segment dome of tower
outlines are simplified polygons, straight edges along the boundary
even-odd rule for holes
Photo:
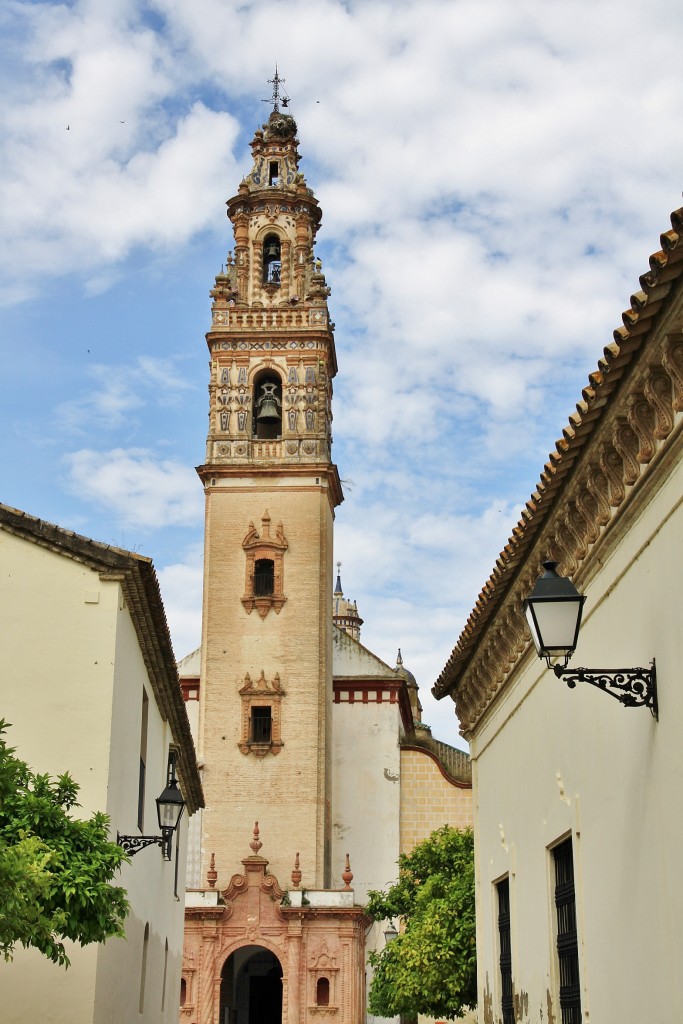
[[[358,612],[357,603],[344,597],[341,583],[340,572],[341,563],[337,563],[337,573],[335,589],[333,593],[333,620],[336,625],[355,639],[360,640],[360,631],[363,621]]]
[[[398,651],[395,670],[398,675],[405,679],[409,694],[409,698],[414,720],[417,724],[421,722],[422,707],[418,693],[418,685],[415,677],[411,671],[404,666],[400,647]]]

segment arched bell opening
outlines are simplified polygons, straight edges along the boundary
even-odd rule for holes
[[[264,371],[255,377],[252,403],[253,415],[252,433],[255,438],[262,439],[276,439],[282,435],[282,381],[278,374],[272,371]]]
[[[265,948],[250,944],[237,950],[226,960],[221,973],[220,1006],[220,1024],[282,1024],[283,973],[281,963],[275,955]]]
[[[279,286],[281,281],[281,246],[279,237],[275,234],[271,234],[267,235],[263,243],[263,253],[262,257],[263,275],[263,285],[270,285]]]

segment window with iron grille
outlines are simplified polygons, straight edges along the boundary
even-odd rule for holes
[[[581,1024],[582,1019],[580,993],[580,988],[573,857],[573,847],[571,837],[555,848],[553,852],[555,871],[555,901],[557,917],[557,946],[559,967],[561,1024]]]
[[[254,743],[271,743],[272,723],[271,707],[267,706],[252,706],[251,711],[251,741]]]
[[[501,1000],[502,1024],[514,1024],[511,943],[510,913],[509,880],[507,877],[496,885],[498,900],[498,923],[500,955],[499,959],[501,980]]]
[[[274,561],[271,559],[258,559],[255,561],[254,578],[254,593],[256,597],[268,596],[273,594],[274,590]]]

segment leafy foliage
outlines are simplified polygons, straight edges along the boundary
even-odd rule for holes
[[[71,939],[83,945],[124,934],[123,926],[128,907],[125,890],[109,883],[127,856],[121,848],[107,839],[108,816],[97,812],[88,820],[73,819],[68,812],[75,806],[79,787],[67,773],[53,780],[49,775],[34,774],[6,743],[7,723],[0,719],[0,953],[9,961],[17,944],[38,949],[53,962],[69,967],[69,960],[62,939]]]
[[[385,892],[370,891],[367,912],[374,921],[390,919],[402,922],[401,933],[382,950],[369,954],[374,973],[370,991],[369,1010],[375,1015],[389,1017],[401,1014],[412,1018],[419,1013],[440,1017],[455,1017],[464,1006],[476,1003],[476,965],[473,836],[472,830],[460,831],[445,825],[413,849],[412,853],[399,857],[399,880]]]

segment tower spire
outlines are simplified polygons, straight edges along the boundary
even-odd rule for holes
[[[279,76],[276,62],[274,78],[267,81],[273,86],[272,96],[262,101],[273,104],[273,113],[278,113],[280,109],[280,103],[283,108],[287,108],[289,104],[289,98],[283,89],[281,93],[280,87],[284,84],[285,80]]]

